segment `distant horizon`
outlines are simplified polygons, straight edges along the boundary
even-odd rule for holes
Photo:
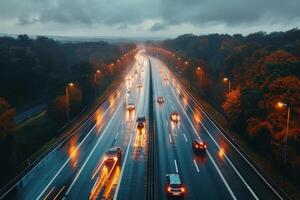
[[[30,37],[34,37],[43,36],[51,38],[78,39],[91,39],[96,40],[100,39],[109,40],[141,40],[145,41],[150,40],[160,40],[173,39],[178,37],[182,35],[187,35],[189,34],[197,36],[203,36],[216,34],[223,35],[228,35],[232,36],[238,34],[239,34],[245,37],[246,36],[251,34],[256,33],[262,32],[267,34],[279,32],[286,32],[292,30],[299,30],[299,27],[295,27],[286,30],[274,31],[265,31],[261,30],[261,31],[250,32],[246,34],[240,33],[223,33],[213,32],[205,34],[198,34],[192,33],[186,32],[188,33],[179,34],[173,37],[153,36],[119,36],[115,35],[111,36],[105,35],[59,35],[39,34],[18,33],[8,33],[0,32],[0,36],[7,36],[16,37],[19,35],[27,35]]]

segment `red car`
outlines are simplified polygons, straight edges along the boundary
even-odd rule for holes
[[[122,155],[121,148],[119,147],[115,147],[110,149],[106,152],[104,159],[104,160],[106,164],[109,163],[115,162],[120,163],[121,161]]]
[[[164,102],[164,98],[162,96],[158,96],[160,97],[157,97],[157,101],[159,104],[163,104]]]
[[[192,143],[192,147],[195,153],[204,154],[206,153],[206,147],[207,149],[206,145],[207,144],[203,141],[199,139],[195,140],[193,140]]]

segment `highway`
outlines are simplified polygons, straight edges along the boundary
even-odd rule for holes
[[[278,199],[282,198],[273,188],[266,183],[254,169],[250,166],[237,149],[233,147],[223,134],[208,117],[188,92],[162,62],[155,58],[150,57],[153,69],[154,85],[155,90],[154,97],[163,96],[165,101],[162,105],[156,104],[156,110],[158,143],[157,146],[159,152],[156,156],[156,163],[157,167],[156,180],[158,191],[156,195],[160,199],[166,199],[165,190],[165,175],[169,173],[180,173],[183,183],[187,189],[185,199]],[[205,156],[197,156],[193,153],[191,140],[200,138],[206,142],[207,146],[207,151]],[[179,112],[180,120],[177,124],[170,121],[170,112]]]
[[[147,162],[149,103],[153,103],[155,108],[154,118],[157,136],[155,145],[156,151],[154,162],[155,170],[155,199],[167,199],[165,188],[166,179],[165,175],[171,173],[179,173],[187,190],[184,199],[240,199],[244,200],[251,199],[283,199],[271,185],[256,170],[237,148],[233,146],[202,109],[195,100],[161,61],[144,53],[139,53],[136,57],[136,61],[123,83],[119,86],[97,110],[93,115],[78,128],[70,138],[59,145],[6,193],[2,198],[7,199],[131,199],[144,199]],[[111,169],[103,167],[105,153],[112,147],[121,147],[122,153],[121,162]],[[207,154],[201,157],[193,154],[191,141],[199,137],[207,143]],[[140,116],[146,116],[146,128],[139,133],[136,129],[136,118]],[[170,121],[170,112],[179,112],[180,120],[177,124]],[[150,61],[152,68],[152,82],[154,99],[149,99],[150,77]],[[129,100],[134,101],[135,107],[133,111],[125,110]],[[164,104],[158,104],[156,100],[158,96],[164,97]]]

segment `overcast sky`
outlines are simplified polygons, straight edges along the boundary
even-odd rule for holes
[[[0,0],[0,33],[9,33],[18,34],[22,33],[38,35],[79,36],[139,37],[174,37],[181,34],[188,33],[192,33],[198,35],[212,33],[239,33],[246,34],[251,32],[262,31],[270,32],[275,31],[283,31],[300,26],[300,0]]]

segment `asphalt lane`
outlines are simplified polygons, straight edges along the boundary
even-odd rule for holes
[[[158,120],[158,127],[160,127],[159,121],[164,121],[169,119],[170,112],[175,111],[180,113],[181,120],[177,126],[171,127],[169,134],[164,128],[158,128],[159,134],[166,137],[172,132],[172,147],[159,145],[159,151],[163,154],[167,154],[168,159],[165,159],[166,155],[160,155],[159,163],[160,167],[158,181],[164,179],[164,173],[169,173],[173,171],[164,171],[169,168],[162,166],[167,164],[160,160],[169,160],[176,159],[178,171],[182,178],[188,189],[186,199],[196,199],[200,197],[207,199],[281,199],[273,190],[236,150],[207,116],[199,106],[165,66],[162,62],[155,58],[151,57],[151,61],[154,67],[154,74],[157,84],[155,91],[157,96],[164,96],[165,99],[164,110],[161,115],[167,115]],[[208,153],[203,159],[193,155],[191,144],[191,139],[200,138],[207,142]],[[164,181],[161,181],[159,188],[164,187]],[[164,191],[161,189],[159,196],[163,196]],[[165,76],[169,77],[168,81],[163,80]],[[174,155],[169,153],[173,151]]]
[[[155,111],[154,115],[157,129],[157,153],[155,161],[155,183],[156,199],[167,199],[165,188],[165,175],[169,173],[179,173],[187,190],[185,199],[275,199],[281,198],[272,187],[251,165],[239,150],[229,141],[212,121],[184,87],[180,84],[169,70],[160,60],[143,54],[138,54],[136,62],[129,73],[130,81],[120,86],[70,138],[61,144],[48,155],[34,168],[16,184],[3,199],[129,199],[138,200],[144,198],[147,154],[148,134],[147,124],[145,130],[140,133],[136,129],[136,117],[145,116],[148,124],[149,110],[149,104],[153,100],[149,99],[149,58],[152,64]],[[110,171],[102,167],[105,152],[112,147],[120,146],[122,150],[122,160],[114,169]],[[197,138],[202,138],[207,144],[207,155],[199,157],[193,154],[191,141]],[[135,103],[135,110],[130,112],[125,109],[128,88],[130,92],[130,97]],[[179,113],[181,119],[177,124],[170,121],[170,113],[175,111]],[[165,104],[158,104],[156,100],[158,96],[164,96]],[[142,83],[142,87],[138,87],[138,83]]]
[[[128,144],[130,132],[128,126],[133,126],[136,115],[134,113],[127,113],[125,109],[125,100],[127,88],[122,84],[97,110],[76,132],[71,138],[60,145],[49,154],[42,161],[17,183],[15,187],[3,198],[6,199],[68,199],[89,199],[94,182],[96,178],[92,179],[90,174],[92,174],[106,151],[113,146],[121,146],[122,150],[126,149]],[[113,198],[113,191],[117,181],[117,173],[113,173],[115,181],[107,181],[109,185],[109,189],[105,188],[106,192],[100,192],[98,198],[102,195],[109,198]],[[138,103],[139,100],[138,91],[132,90],[131,94]],[[132,77],[132,87],[136,88],[137,78]],[[129,74],[134,74],[135,65]]]

